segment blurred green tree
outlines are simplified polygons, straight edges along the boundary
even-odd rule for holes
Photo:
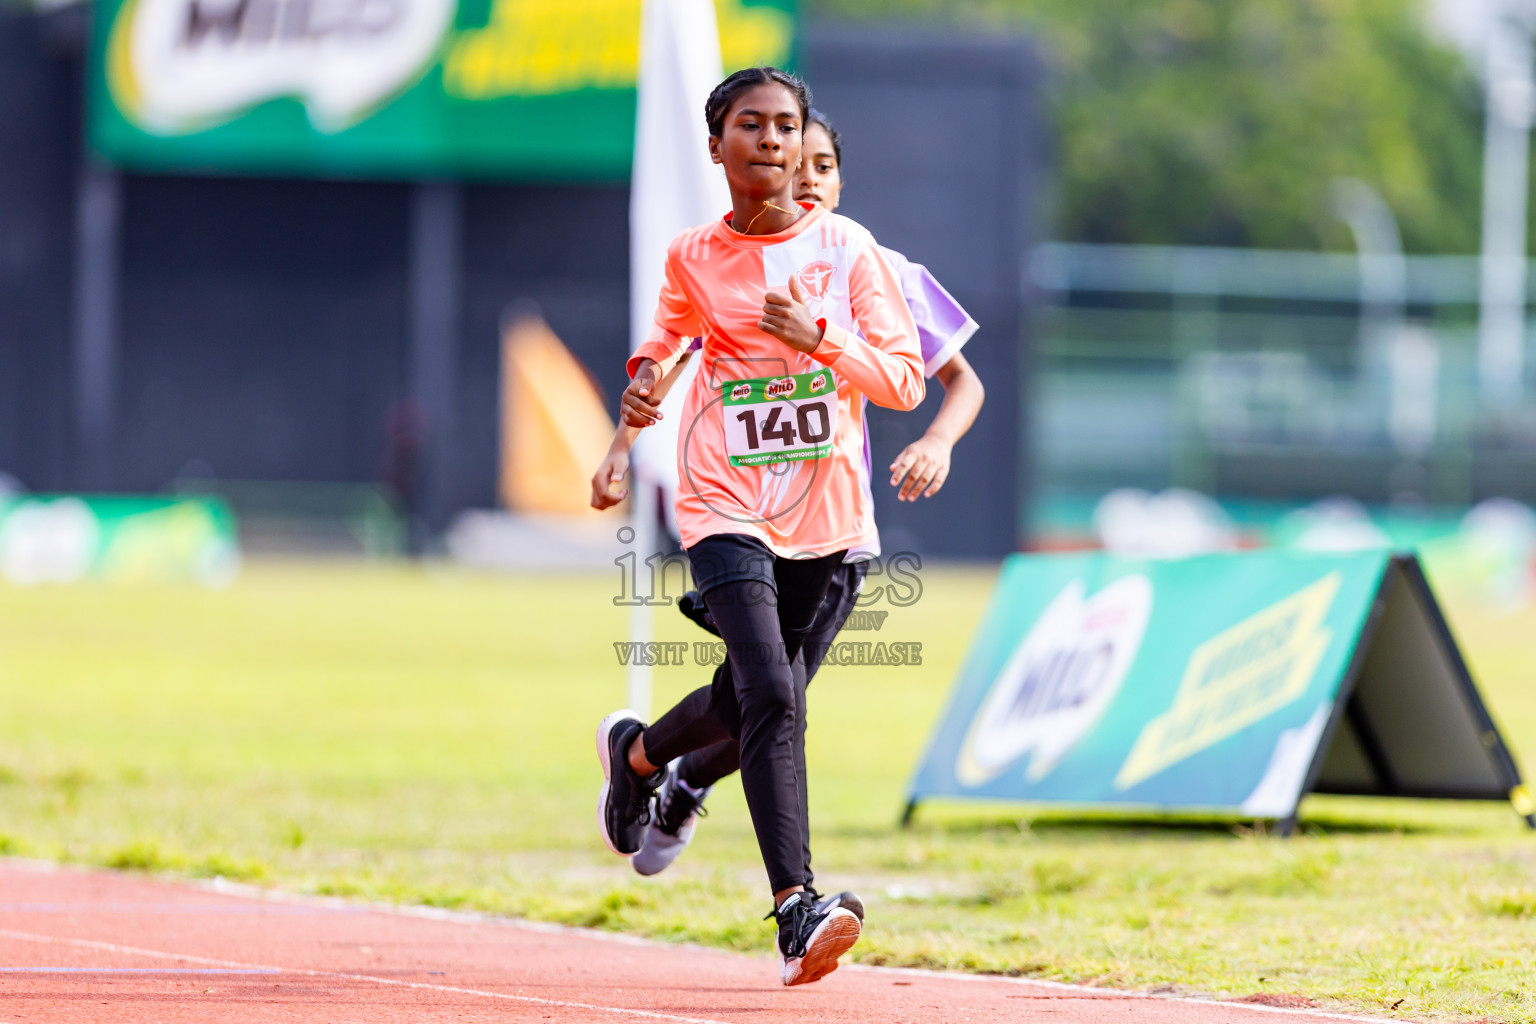
[[[1020,28],[1040,39],[1052,73],[1050,92],[1060,142],[1055,237],[1073,241],[1200,244],[1293,248],[1352,248],[1352,239],[1329,205],[1328,184],[1340,176],[1358,177],[1374,186],[1393,209],[1409,252],[1476,252],[1480,222],[1482,98],[1476,77],[1458,52],[1429,35],[1420,0],[814,0],[813,13],[838,20],[907,17],[989,30]]]

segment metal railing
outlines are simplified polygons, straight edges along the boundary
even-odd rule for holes
[[[1354,255],[1204,248],[1049,244],[1036,250],[1025,273],[1040,302],[1034,328],[1037,350],[1033,412],[1036,480],[1046,493],[1099,493],[1116,486],[1184,486],[1228,497],[1303,499],[1341,493],[1372,501],[1462,504],[1498,494],[1536,501],[1536,415],[1523,383],[1518,405],[1496,409],[1479,398],[1476,351],[1478,258],[1457,256],[1410,256],[1403,259],[1401,315],[1385,318],[1362,297],[1361,263]]]

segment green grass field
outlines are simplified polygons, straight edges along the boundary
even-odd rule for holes
[[[768,896],[738,785],[722,784],[694,846],[666,877],[641,881],[603,848],[594,828],[598,773],[590,736],[599,716],[623,702],[624,675],[611,644],[625,638],[625,612],[611,604],[618,575],[500,576],[404,566],[255,564],[232,589],[0,589],[0,851],[176,875],[231,877],[306,892],[480,909],[760,952],[769,950]],[[1228,824],[1140,822],[973,806],[925,809],[910,833],[895,830],[904,787],[991,588],[989,571],[928,569],[917,606],[893,611],[882,633],[925,644],[922,668],[828,668],[812,687],[810,751],[818,878],[823,888],[857,887],[870,905],[869,927],[855,952],[865,962],[991,971],[1130,988],[1163,987],[1228,996],[1297,992],[1323,1005],[1415,1019],[1536,1020],[1536,843],[1506,806],[1312,799],[1302,835],[1287,841]],[[1536,610],[1501,618],[1461,601],[1450,612],[1496,715],[1527,767],[1536,769]],[[658,669],[658,707],[705,679],[702,668]],[[703,637],[671,611],[661,612],[658,640]]]

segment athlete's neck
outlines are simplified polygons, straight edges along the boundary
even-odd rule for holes
[[[735,230],[746,235],[766,235],[781,232],[799,220],[807,212],[792,197],[792,192],[787,190],[782,194],[764,198],[733,197],[733,213],[729,224]]]

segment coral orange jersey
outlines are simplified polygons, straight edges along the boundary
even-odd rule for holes
[[[863,480],[863,402],[909,411],[922,401],[926,389],[917,330],[897,279],[867,230],[850,220],[811,204],[801,204],[808,212],[782,233],[753,236],[733,231],[726,218],[682,232],[668,247],[665,278],[652,331],[627,364],[632,378],[642,357],[655,360],[665,375],[696,336],[702,337],[702,364],[685,401],[680,429],[676,519],[686,548],[713,534],[738,533],[757,537],[779,556],[807,558],[874,543],[877,537],[869,491]],[[836,388],[835,424],[826,456],[760,465],[734,465],[727,446],[726,416],[734,413],[721,390],[732,382],[812,373],[828,367]],[[823,339],[812,354],[798,352],[758,327],[767,291],[788,295],[791,275],[798,276],[811,312],[824,326]]]

